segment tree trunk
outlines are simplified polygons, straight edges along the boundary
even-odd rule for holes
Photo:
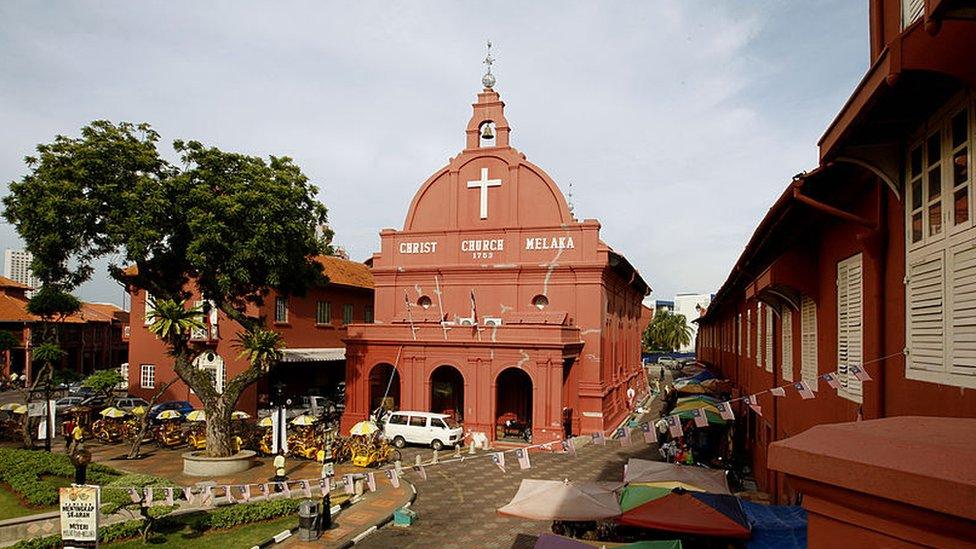
[[[206,418],[207,454],[212,457],[227,457],[236,453],[233,442],[230,415],[232,411],[226,404],[224,398],[220,397],[205,404]]]

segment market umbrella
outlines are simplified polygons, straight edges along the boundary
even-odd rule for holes
[[[156,415],[156,419],[161,420],[165,420],[178,419],[182,418],[182,414],[175,410],[165,410]]]
[[[718,410],[717,406],[706,401],[697,400],[695,401],[678,402],[672,409],[670,413],[674,413],[696,409],[704,409],[707,411],[711,411],[718,414]]]
[[[697,535],[747,539],[751,536],[748,520],[737,497],[725,494],[715,494],[687,491],[679,488],[659,497],[652,499],[625,512],[617,519],[621,525]]]
[[[234,411],[231,415],[232,420],[233,419],[242,420],[250,419],[251,416],[247,413],[243,411]]]
[[[23,406],[22,404],[11,402],[12,403],[8,403],[1,405],[0,406],[0,411],[12,411],[19,407],[19,406]]]
[[[103,409],[100,413],[101,416],[108,418],[121,418],[129,415],[129,412],[113,406]]]
[[[186,414],[185,418],[189,421],[206,421],[206,414],[205,410],[194,410]]]
[[[350,430],[350,434],[353,435],[365,436],[370,435],[379,430],[376,424],[371,421],[360,421],[353,426]]]
[[[592,521],[618,516],[621,512],[616,491],[620,489],[621,484],[617,482],[568,481],[529,479],[523,479],[516,494],[510,502],[497,510],[499,514],[534,520]]]
[[[730,393],[732,388],[730,380],[714,379],[709,379],[701,382],[701,386],[712,393]]]
[[[271,417],[267,416],[258,421],[258,426],[263,427],[272,427],[273,425],[273,421]]]
[[[27,413],[28,408],[26,405],[22,404],[18,404],[8,410],[15,414],[23,414]]]
[[[141,405],[133,408],[132,407],[131,413],[135,415],[140,416],[144,415],[147,411],[147,407]]]
[[[715,469],[632,458],[628,460],[623,482],[630,484],[638,484],[668,488],[674,488],[679,487],[689,489],[694,488],[701,491],[719,494],[730,494],[724,470]]]
[[[650,486],[641,484],[631,484],[624,488],[621,494],[620,502],[621,510],[625,512],[645,503],[666,495],[670,493],[673,488],[669,487]]]
[[[674,389],[680,394],[701,394],[710,392],[704,386],[697,382],[691,381],[686,382],[679,382],[674,384]]]
[[[627,544],[612,544],[605,542],[590,540],[575,539],[551,534],[542,534],[537,539],[534,549],[590,549],[594,547],[612,547],[615,549],[682,549],[682,545],[680,540],[663,540],[643,541]]]
[[[698,402],[702,402],[713,405],[717,405],[724,400],[711,395],[703,394],[688,396],[677,398],[676,405],[680,405],[685,403]]]
[[[313,425],[318,421],[315,417],[308,415],[301,415],[294,418],[291,422],[292,425],[303,426],[309,426]]]
[[[726,421],[719,415],[717,408],[712,407],[703,409],[709,425],[725,425]],[[690,420],[694,418],[694,414],[693,410],[701,408],[703,406],[697,406],[694,408],[689,408],[681,410],[672,410],[671,414],[676,415],[683,420]]]

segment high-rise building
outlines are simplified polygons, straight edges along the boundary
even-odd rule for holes
[[[31,253],[23,250],[8,249],[4,252],[4,276],[15,281],[28,286],[32,289],[37,288],[38,284],[30,268],[33,257]],[[33,293],[29,290],[27,293],[28,297]]]

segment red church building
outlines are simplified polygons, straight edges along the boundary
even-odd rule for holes
[[[346,430],[382,405],[408,410],[447,412],[462,420],[467,431],[483,432],[495,440],[504,434],[495,428],[507,418],[530,426],[533,443],[560,439],[566,432],[587,433],[612,430],[627,414],[627,388],[642,392],[647,383],[641,377],[642,299],[650,292],[647,284],[628,261],[600,239],[600,222],[575,219],[561,191],[550,177],[509,144],[510,128],[492,78],[485,77],[486,88],[479,95],[466,128],[466,148],[421,185],[410,205],[402,230],[381,230],[381,249],[371,260],[375,286],[376,323],[350,325],[347,340],[347,392],[343,426]]]

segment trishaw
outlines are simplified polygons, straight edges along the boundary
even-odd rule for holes
[[[171,419],[162,422],[154,428],[153,437],[158,446],[166,448],[174,448],[184,444],[184,438],[180,422]]]
[[[361,467],[372,467],[395,461],[401,460],[401,452],[385,440],[377,436],[367,435],[365,436],[353,436],[350,445],[350,451],[352,458],[352,464]]]
[[[188,446],[193,449],[198,450],[206,449],[206,433],[205,424],[198,422],[196,422],[191,424],[185,433],[186,438],[185,439]]]
[[[527,442],[531,442],[532,432],[530,421],[520,419],[513,411],[500,415],[496,423],[496,435],[499,438],[514,438],[523,439]]]

